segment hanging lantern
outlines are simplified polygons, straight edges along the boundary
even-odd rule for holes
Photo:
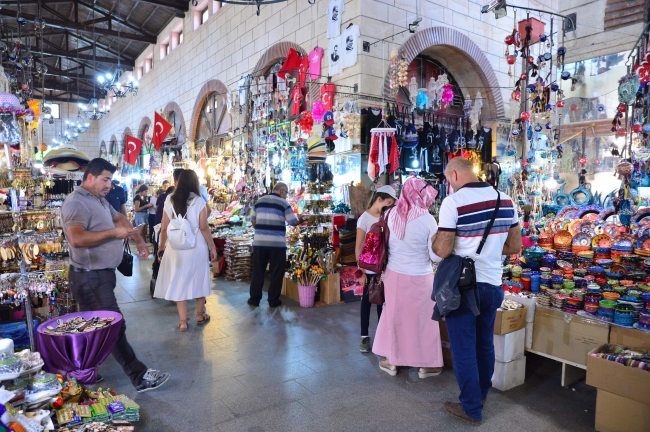
[[[520,114],[520,119],[523,121],[528,121],[530,118],[530,113],[526,111],[525,111]]]
[[[514,43],[514,39],[512,35],[507,35],[505,38],[504,42],[508,45],[512,45]]]
[[[450,105],[453,101],[454,95],[453,86],[450,84],[446,84],[443,89],[441,99],[444,105]]]
[[[627,110],[627,105],[623,103],[622,103],[618,105],[617,110],[621,113],[625,113]]]
[[[557,101],[556,106],[559,108],[564,108],[565,104],[565,101],[561,100],[559,101]]]
[[[516,60],[516,57],[514,55],[510,55],[508,56],[507,57],[507,62],[510,66],[511,65],[515,64]]]
[[[582,165],[586,165],[587,161],[587,158],[585,157],[581,157],[579,160],[580,164]]]
[[[616,130],[616,134],[621,137],[624,137],[626,134],[626,129],[623,127],[618,127]]]

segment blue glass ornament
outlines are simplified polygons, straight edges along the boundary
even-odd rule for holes
[[[550,104],[546,104],[545,109],[547,111],[551,111],[552,109],[552,105]]]
[[[539,55],[537,60],[541,63],[541,62],[545,61],[545,59],[543,55]]]
[[[542,42],[546,42],[547,38],[547,35],[543,34],[539,36],[539,40]]]
[[[562,46],[558,48],[557,53],[558,55],[562,56],[566,54],[566,48]]]
[[[546,52],[543,56],[546,61],[550,61],[552,58],[552,54],[550,52]]]
[[[551,84],[551,89],[553,92],[557,92],[559,89],[559,85],[555,83]]]
[[[515,127],[514,127],[511,132],[513,136],[519,136],[520,132],[519,128]]]
[[[571,76],[571,74],[567,71],[565,71],[561,73],[561,79],[564,80],[568,80]]]
[[[536,86],[534,84],[530,84],[526,86],[526,90],[530,92],[534,92],[536,90]]]
[[[545,126],[547,130],[548,128],[549,130],[552,129],[552,124],[549,122],[547,122]]]
[[[563,151],[563,147],[562,145],[558,145],[557,148],[559,151]]]
[[[540,132],[544,129],[543,128],[540,124],[536,124],[534,128],[535,132]]]

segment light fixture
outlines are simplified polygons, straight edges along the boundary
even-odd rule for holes
[[[114,74],[106,73],[105,76],[100,75],[97,79],[100,85],[100,89],[103,94],[107,94],[112,93],[114,97],[120,98],[124,98],[131,92],[135,97],[139,88],[139,83],[131,76],[123,85],[120,81],[125,71],[121,67],[120,63],[118,62],[117,68]]]
[[[91,120],[99,120],[110,113],[110,108],[102,109],[99,108],[99,104],[96,98],[92,98],[87,106],[81,103],[78,104],[79,110],[83,113],[85,117]]]
[[[415,19],[415,20],[413,23],[409,24],[408,29],[410,33],[415,33],[419,25],[419,24],[422,20],[421,16]]]
[[[82,124],[82,119],[80,114],[79,111],[76,120],[76,122],[71,122],[67,120],[65,121],[66,127],[66,129],[79,134],[86,132],[90,127],[90,123],[86,122]]]
[[[491,0],[488,4],[483,6],[481,10],[482,13],[486,13],[494,11],[496,20],[497,19],[501,18],[507,15],[506,0]]]

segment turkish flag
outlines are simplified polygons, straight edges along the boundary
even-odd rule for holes
[[[143,141],[136,138],[130,135],[126,135],[126,141],[124,158],[125,162],[131,165],[135,165],[142,149]]]
[[[155,113],[154,124],[152,142],[156,150],[159,150],[164,140],[173,126],[167,121],[158,113]]]

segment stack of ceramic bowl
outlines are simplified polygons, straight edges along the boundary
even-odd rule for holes
[[[622,256],[625,255],[632,254],[633,250],[632,246],[627,247],[629,246],[616,245],[616,244],[612,246],[611,251],[611,259],[616,263],[621,262]]]
[[[552,307],[564,310],[566,295],[561,293],[556,293],[551,296],[551,298],[550,302]]]
[[[616,304],[615,300],[604,299],[599,302],[599,306],[598,313],[599,318],[609,322],[613,322]]]
[[[542,248],[548,251],[553,250],[553,237],[552,233],[550,233],[546,232],[541,234],[540,235],[537,241],[537,245]]]
[[[619,301],[616,306],[614,316],[613,323],[624,326],[633,326],[634,322],[634,311],[633,306],[623,303]]]
[[[598,259],[594,259],[594,262],[605,271],[609,271],[611,268],[613,261],[609,258],[602,258]]]
[[[577,254],[577,260],[579,265],[591,265],[593,264],[594,256],[594,252],[592,251],[582,251]]]
[[[634,317],[634,322],[638,321],[641,310],[644,308],[644,303],[641,299],[630,296],[621,296],[617,301],[617,306],[623,305],[630,306],[632,309]]]
[[[549,295],[545,294],[540,294],[536,299],[536,303],[541,306],[548,307],[550,307],[550,302],[551,298]],[[650,316],[650,307],[649,305],[648,313]]]
[[[629,273],[636,270],[640,257],[636,254],[626,254],[621,256],[621,263]]]
[[[594,262],[601,259],[610,259],[611,257],[611,248],[593,247],[592,250],[594,253]]]
[[[640,311],[639,317],[639,321],[637,324],[639,327],[650,331],[650,292],[642,292],[641,298],[645,304],[645,308]]]
[[[648,258],[643,261],[643,270],[645,270],[645,272],[650,274],[650,258]]]
[[[597,315],[599,307],[599,303],[602,298],[601,292],[595,292],[588,289],[584,297],[584,310],[593,315]]]
[[[564,311],[569,313],[576,314],[578,311],[583,309],[583,302],[578,298],[574,296],[570,296],[565,299]]]

